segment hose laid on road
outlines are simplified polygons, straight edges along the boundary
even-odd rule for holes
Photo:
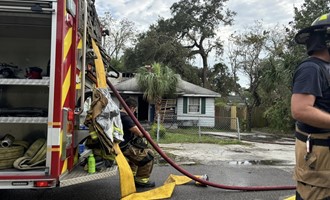
[[[110,88],[121,104],[132,119],[143,134],[144,136],[158,153],[173,167],[180,172],[193,180],[202,184],[217,188],[231,190],[255,191],[261,191],[282,190],[295,190],[297,186],[232,186],[215,183],[199,178],[193,175],[181,167],[179,166],[168,157],[159,147],[152,139],[148,133],[147,133],[139,122],[134,115],[130,110],[126,104],[124,100],[115,88],[107,78],[107,83]]]

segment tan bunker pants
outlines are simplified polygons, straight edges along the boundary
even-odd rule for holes
[[[326,143],[330,136],[330,133],[324,134],[309,134],[296,130],[296,136],[299,135],[300,139],[296,139],[295,153],[296,159],[296,165],[294,173],[294,178],[297,182],[297,191],[304,200],[321,200],[325,199],[330,196],[330,146],[323,146],[317,145],[316,139]],[[307,151],[308,148],[306,144],[306,140],[301,141],[301,138],[309,136],[310,143],[309,154]]]
[[[153,149],[148,148],[142,149],[136,147],[132,145],[128,145],[130,146],[123,151],[123,155],[128,159],[128,162],[131,168],[136,180],[140,182],[146,182],[148,181],[153,168],[153,160],[154,154],[152,150]]]

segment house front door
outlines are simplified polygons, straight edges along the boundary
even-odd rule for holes
[[[139,121],[141,122],[145,122],[148,121],[148,115],[149,107],[149,103],[143,99],[143,96],[139,96],[138,99],[138,116],[137,116]]]

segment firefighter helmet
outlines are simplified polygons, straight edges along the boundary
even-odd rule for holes
[[[306,44],[308,39],[310,38],[313,33],[320,32],[325,35],[326,33],[330,33],[330,32],[328,29],[328,28],[330,29],[330,13],[326,14],[324,14],[319,17],[312,23],[310,27],[305,28],[301,30],[295,35],[295,39],[296,43],[301,44]]]

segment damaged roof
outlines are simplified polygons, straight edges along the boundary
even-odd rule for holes
[[[176,89],[176,91],[177,95],[184,96],[189,96],[208,97],[220,97],[222,96],[218,93],[213,91],[199,86],[188,82],[181,79],[179,79],[178,85]],[[126,94],[143,94],[138,85],[136,77],[134,77],[114,84],[114,87],[117,89],[119,93]]]

